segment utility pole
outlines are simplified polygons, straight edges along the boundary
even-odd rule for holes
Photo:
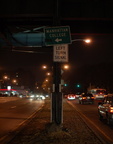
[[[62,99],[61,84],[61,63],[57,62],[54,62],[53,65],[53,86],[52,101],[52,122],[58,125],[60,125],[62,122]],[[55,0],[54,3],[54,12],[53,25],[56,26],[60,26],[60,9],[59,0]]]

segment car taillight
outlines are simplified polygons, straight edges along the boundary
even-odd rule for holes
[[[90,97],[93,99],[94,99],[94,97]]]
[[[110,107],[110,113],[113,113],[113,107]]]
[[[84,99],[86,99],[86,97],[81,98]]]

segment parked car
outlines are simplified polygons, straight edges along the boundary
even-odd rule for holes
[[[88,93],[82,93],[79,97],[79,103],[82,104],[89,103],[93,104],[94,102],[94,96],[92,94]]]
[[[107,124],[113,124],[113,94],[110,94],[104,98],[103,101],[98,103],[98,111],[100,120],[106,119],[107,120]]]
[[[68,100],[75,100],[76,98],[77,97],[73,94],[68,94],[67,99]]]

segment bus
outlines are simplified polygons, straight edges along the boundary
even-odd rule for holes
[[[89,89],[91,90],[87,91],[93,95],[95,99],[102,99],[107,96],[107,92],[106,89],[98,88],[92,88],[94,89]]]

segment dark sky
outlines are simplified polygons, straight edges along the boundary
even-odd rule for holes
[[[112,8],[113,4],[113,1],[111,0],[59,0],[60,6],[61,17],[62,16],[69,17],[79,17],[77,18],[84,17],[100,18],[107,17],[112,18],[113,12]],[[33,2],[30,0],[10,0],[1,0],[0,9],[1,16],[3,14],[9,14],[13,15],[18,14],[52,14],[52,13],[54,9],[53,5],[55,1],[51,0],[40,0],[42,1],[33,0]]]
[[[113,63],[113,30],[112,26],[113,20],[112,21],[113,15],[113,1],[111,0],[91,0],[63,0],[61,1],[60,2],[61,6],[60,4],[61,19],[65,18],[69,18],[71,19],[71,23],[70,27],[72,31],[70,31],[76,35],[72,35],[72,39],[80,39],[91,38],[92,40],[91,44],[86,44],[82,41],[74,42],[73,43],[69,45],[69,64],[73,67],[81,67],[81,66],[97,64],[102,63]],[[40,1],[40,2],[36,0],[31,3],[31,1],[29,0],[6,0],[4,1],[2,0],[0,7],[0,17],[4,18],[4,15],[8,16],[12,16],[10,20],[18,19],[18,16],[26,16],[23,18],[25,18],[32,15],[34,17],[30,18],[35,21],[35,15],[39,15],[43,14],[52,15],[53,13],[53,1],[51,0],[46,1],[44,0]],[[43,48],[39,50],[39,53],[29,54],[30,53],[12,52],[1,52],[0,55],[0,68],[1,70],[7,68],[12,69],[19,68],[21,67],[25,69],[29,69],[29,68],[37,73],[37,69],[40,69],[40,65],[44,64],[48,63],[46,64],[52,65],[53,61],[53,57],[51,51],[46,49],[46,54],[44,49]],[[109,33],[106,33],[107,29],[109,29]],[[102,21],[98,23],[97,19]],[[76,20],[75,22],[73,19],[74,17]],[[87,18],[89,18],[89,22],[88,23]],[[93,22],[92,19],[96,19]],[[76,22],[80,22],[78,23],[76,25]],[[102,27],[102,30],[99,29]],[[76,34],[79,32],[79,35]],[[87,23],[83,24],[87,21]],[[15,25],[11,25],[14,26],[15,28]],[[14,19],[12,17],[14,16]],[[16,15],[17,18],[15,18]],[[92,23],[92,25],[89,24]],[[66,20],[65,23],[66,25]],[[90,27],[87,26],[89,25]],[[78,31],[81,30],[80,32]],[[52,52],[52,47],[51,50]]]

